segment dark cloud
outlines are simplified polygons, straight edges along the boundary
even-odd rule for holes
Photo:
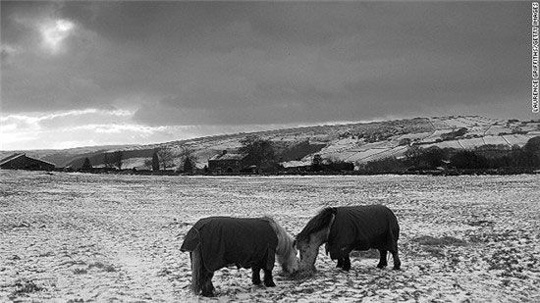
[[[2,2],[2,110],[13,112],[119,107],[119,99],[137,109],[135,121],[151,125],[181,125],[196,124],[219,125],[307,122],[368,119],[390,115],[424,115],[440,108],[473,108],[478,111],[490,109],[502,116],[507,114],[508,103],[518,113],[529,113],[530,53],[530,4],[525,2],[337,2],[151,2],[133,1],[111,2],[98,1],[92,2],[71,1],[56,3]],[[71,20],[76,26],[73,32],[64,42],[65,52],[53,55],[42,52],[37,22],[43,18]]]

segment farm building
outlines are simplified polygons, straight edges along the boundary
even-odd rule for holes
[[[51,163],[37,159],[26,156],[26,154],[22,153],[17,153],[5,158],[0,161],[0,169],[10,169],[33,170],[44,170],[49,171],[55,169],[55,165]]]
[[[212,157],[208,160],[208,166],[210,173],[215,174],[238,174],[246,168],[245,159],[247,158],[247,154],[229,153],[225,150],[220,154],[216,155]]]

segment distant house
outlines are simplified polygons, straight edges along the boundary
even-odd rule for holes
[[[208,168],[210,173],[215,174],[237,174],[241,172],[246,169],[245,160],[248,154],[229,153],[225,150],[220,154],[216,155],[212,157],[208,160]]]
[[[37,159],[26,156],[26,154],[22,153],[17,153],[5,158],[0,161],[0,169],[9,169],[32,170],[44,170],[49,171],[55,169],[55,165],[51,163]]]

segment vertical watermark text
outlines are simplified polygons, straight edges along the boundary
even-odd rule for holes
[[[539,2],[532,2],[532,65],[532,113],[539,113],[539,34],[540,36],[539,27]]]

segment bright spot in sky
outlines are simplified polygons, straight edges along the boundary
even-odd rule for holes
[[[68,20],[61,19],[45,23],[41,27],[41,32],[43,40],[43,45],[53,53],[56,53],[62,50],[62,43],[69,35],[74,28],[74,23]]]

